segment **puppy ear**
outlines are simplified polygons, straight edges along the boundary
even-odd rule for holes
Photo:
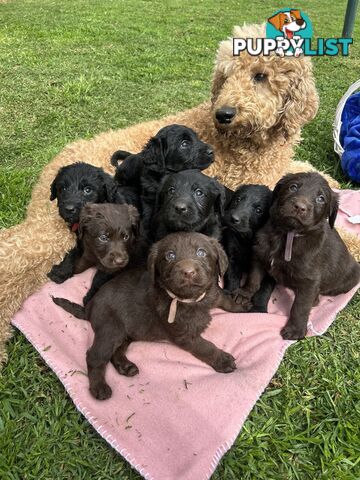
[[[50,187],[50,201],[52,201],[57,198],[57,183],[60,171],[59,171],[52,183]]]
[[[335,221],[337,216],[339,205],[339,195],[336,193],[332,191],[329,209],[329,224],[331,228],[334,228]]]
[[[89,223],[90,219],[94,217],[94,209],[91,204],[87,204],[82,207],[82,208],[80,212],[79,220],[79,224],[78,231],[79,239],[82,239],[87,225]]]
[[[226,203],[226,192],[225,187],[217,182],[216,182],[215,186],[217,194],[218,194],[215,203],[215,210],[219,213],[222,218],[223,216]]]
[[[164,185],[169,175],[167,175],[163,177],[159,185],[157,190],[154,208],[153,212],[154,214],[158,212],[159,208],[159,206],[163,203],[163,199],[164,195],[162,192],[163,185]]]
[[[223,248],[217,240],[213,238],[209,238],[209,240],[212,245],[215,249],[217,254],[217,261],[219,270],[219,274],[222,278],[223,276],[227,270],[228,266],[228,258]]]
[[[140,154],[144,165],[151,170],[157,172],[164,172],[165,168],[165,154],[166,144],[165,139],[160,139],[156,137],[152,137],[148,142],[144,149]]]
[[[103,198],[98,200],[101,202],[116,203],[118,204],[125,203],[125,199],[118,191],[117,185],[112,177],[104,172],[101,172],[100,175],[101,180],[100,180],[103,184]]]
[[[296,19],[301,19],[301,17],[300,10],[295,9],[291,9],[293,10],[290,10],[290,13],[294,15]]]
[[[158,254],[158,246],[156,242],[151,248],[148,256],[147,263],[147,270],[149,274],[151,283],[154,285],[155,283],[156,266],[156,262]]]
[[[280,30],[283,22],[283,18],[280,16],[285,14],[281,13],[281,12],[277,14],[269,18],[268,17],[268,22],[274,26],[277,30]]]
[[[138,236],[139,232],[140,215],[136,207],[132,205],[128,205],[128,211],[129,217],[133,231],[135,236]]]
[[[278,181],[272,193],[272,204],[276,200],[280,190],[283,186],[284,184],[290,180],[293,175],[294,174],[287,174]]]
[[[289,59],[286,65],[286,69],[282,73],[287,76],[289,80],[286,94],[284,96],[283,108],[277,125],[282,131],[285,139],[299,133],[302,126],[314,118],[317,112],[319,104],[319,99],[312,72],[312,68],[311,59],[304,57]]]

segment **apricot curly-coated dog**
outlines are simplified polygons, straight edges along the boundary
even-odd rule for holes
[[[64,148],[44,170],[33,191],[25,223],[0,232],[0,277],[3,281],[0,296],[0,357],[4,352],[2,341],[9,337],[9,322],[12,315],[18,310],[25,298],[35,291],[47,280],[46,274],[54,263],[59,263],[65,253],[73,247],[75,240],[74,235],[68,231],[48,197],[48,189],[59,168],[77,161],[83,161],[103,168],[109,172],[111,168],[109,160],[112,154],[119,149],[135,153],[141,151],[147,141],[163,127],[175,123],[184,125],[193,129],[202,141],[214,147],[216,161],[204,172],[212,176],[216,175],[227,187],[235,189],[240,183],[263,183],[271,187],[287,172],[315,170],[310,164],[293,161],[295,144],[299,143],[302,126],[313,119],[318,109],[318,95],[315,87],[310,58],[281,58],[275,55],[254,57],[247,54],[232,57],[232,37],[220,43],[217,55],[211,89],[211,99],[191,109],[160,119],[131,126],[125,129],[103,133],[92,139],[76,141]],[[265,25],[251,25],[234,28],[233,36],[242,38],[265,37]],[[360,255],[360,243],[352,236],[348,242],[352,247],[352,252]]]
[[[231,312],[243,312],[249,310],[251,303],[247,300],[242,304],[238,304],[218,286],[218,278],[225,273],[228,261],[224,251],[217,240],[198,233],[179,232],[170,234],[152,246],[148,259],[148,269],[140,268],[121,273],[102,287],[85,308],[61,298],[53,298],[54,302],[79,318],[89,319],[95,334],[94,341],[87,353],[87,361],[90,391],[94,397],[100,400],[109,398],[112,392],[105,379],[105,369],[110,360],[121,375],[132,376],[138,373],[138,367],[125,356],[128,344],[132,341],[152,341],[167,340],[192,354],[218,372],[229,373],[236,369],[234,357],[203,338],[201,334],[211,322],[209,310],[218,307]]]

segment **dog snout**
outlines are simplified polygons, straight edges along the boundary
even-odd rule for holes
[[[301,26],[306,22],[302,19],[297,19],[296,22],[297,25]]]
[[[186,203],[182,201],[177,201],[174,205],[174,207],[177,213],[182,214],[186,213],[188,211],[188,207]]]
[[[240,222],[240,219],[238,215],[237,214],[233,214],[232,213],[231,218],[232,223],[237,224],[241,223]]]
[[[305,214],[308,210],[308,205],[305,199],[298,198],[294,200],[293,205],[294,208],[296,213],[301,214]]]
[[[233,107],[227,106],[223,106],[217,110],[215,115],[218,122],[222,124],[226,124],[231,123],[231,122],[234,117],[236,113],[236,109]]]
[[[187,260],[183,260],[178,263],[178,270],[180,274],[184,279],[188,280],[192,280],[196,274],[197,272],[196,265],[191,261]]]
[[[206,153],[208,157],[213,157],[214,153],[213,149],[210,147],[208,149],[207,147]]]
[[[125,263],[125,258],[123,257],[118,256],[113,258],[113,262],[115,265],[120,266],[124,263]]]
[[[69,204],[65,205],[65,211],[68,213],[74,213],[76,210],[76,206],[73,204]]]

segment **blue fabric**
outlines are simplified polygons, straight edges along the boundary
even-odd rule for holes
[[[344,172],[351,180],[360,183],[360,91],[350,96],[346,102],[343,110],[341,119],[342,123],[340,134],[340,142],[344,150],[341,161],[341,165]]]

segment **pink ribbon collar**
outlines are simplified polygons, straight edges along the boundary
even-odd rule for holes
[[[165,290],[172,299],[170,306],[168,318],[168,323],[174,323],[177,309],[177,303],[178,301],[184,303],[195,303],[200,301],[205,297],[206,293],[206,291],[201,294],[198,298],[194,299],[182,299],[178,297],[173,293],[167,289]]]
[[[290,231],[292,232],[287,232],[286,242],[285,251],[284,260],[288,262],[291,261],[292,255],[292,251],[293,241],[294,237],[298,237],[303,236],[303,235],[295,233],[294,231]]]

